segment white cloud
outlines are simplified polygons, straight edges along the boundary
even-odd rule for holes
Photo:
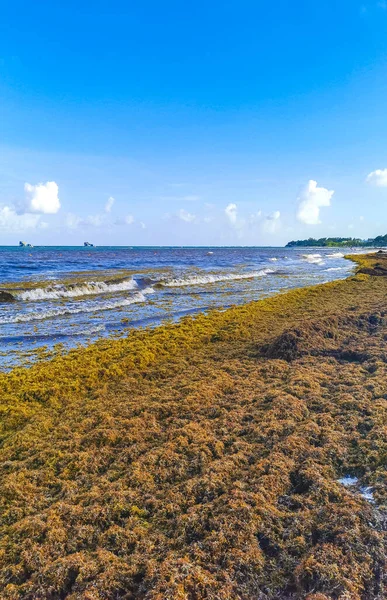
[[[366,180],[368,184],[374,185],[378,187],[387,187],[387,169],[378,169],[374,171],[373,171],[367,176]]]
[[[265,219],[264,225],[263,227],[265,232],[269,233],[273,233],[277,230],[280,225],[280,219],[281,215],[280,211],[277,210],[272,213],[271,214],[266,216]]]
[[[259,210],[255,213],[251,214],[248,220],[251,225],[253,225],[260,222],[262,219],[262,212],[263,211]]]
[[[76,215],[72,213],[68,213],[66,216],[65,223],[68,228],[72,229],[76,229],[80,224],[82,220],[82,219]]]
[[[79,227],[99,227],[103,225],[105,219],[104,215],[89,215],[84,218],[78,216],[72,213],[67,213],[65,223],[68,228],[72,229],[76,229]]]
[[[239,238],[242,238],[250,232],[257,229],[257,226],[263,232],[272,234],[276,232],[281,226],[280,218],[282,214],[277,210],[270,214],[264,215],[262,211],[258,210],[254,213],[252,213],[246,217],[240,215],[236,203],[230,203],[225,209],[225,213],[228,220],[235,230]]]
[[[88,226],[95,227],[99,227],[103,224],[104,220],[104,215],[100,215],[96,214],[98,215],[89,215],[84,219],[82,220],[82,224]]]
[[[0,209],[0,230],[4,230],[7,232],[13,232],[24,231],[28,229],[34,229],[38,227],[40,218],[40,215],[32,214],[18,214],[12,207],[5,206]]]
[[[310,180],[302,191],[298,199],[299,203],[297,214],[297,219],[306,224],[316,224],[320,223],[319,216],[321,207],[325,207],[330,206],[331,199],[335,191],[324,188],[317,187],[317,182],[313,180]]]
[[[24,186],[25,194],[25,200],[20,212],[27,213],[56,214],[59,210],[61,205],[58,195],[59,190],[56,182],[52,181],[50,182],[46,182],[46,184],[40,183],[36,185],[32,185],[26,182]]]
[[[225,209],[225,213],[228,219],[231,224],[235,224],[237,220],[237,205],[234,203],[229,203],[227,207]]]
[[[112,209],[113,205],[115,201],[114,197],[109,197],[106,203],[105,208],[105,212],[110,213]]]
[[[73,229],[80,227],[91,227],[98,228],[103,226],[116,225],[129,225],[133,223],[135,219],[132,215],[120,216],[112,222],[108,216],[111,211],[114,204],[115,200],[111,195],[104,206],[104,213],[89,215],[85,217],[81,217],[72,213],[67,213],[65,223],[68,228]]]
[[[195,221],[196,217],[195,215],[190,213],[184,209],[180,209],[177,214],[178,218],[186,222],[191,222]]]
[[[119,217],[115,220],[115,224],[118,225],[129,225],[133,224],[135,220],[133,216],[134,215],[127,214],[129,215]]]

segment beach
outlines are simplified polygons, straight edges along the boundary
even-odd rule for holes
[[[387,447],[386,440],[387,410],[387,254],[375,253],[350,256],[345,279],[286,289],[258,300],[181,317],[154,328],[129,330],[117,339],[102,338],[92,344],[58,353],[53,358],[0,373],[1,404],[0,493],[0,597],[5,599],[170,600],[378,600],[386,597]]]
[[[101,338],[109,339],[127,335],[128,329],[158,326],[167,320],[175,322],[186,315],[192,315],[218,308],[224,309],[291,289],[344,278],[353,270],[353,265],[343,257],[351,249],[322,248],[324,249],[217,247],[194,248],[166,247],[38,247],[32,248],[0,247],[0,370],[31,362],[54,353],[81,345],[85,346]],[[1,302],[1,294],[8,294],[9,302]]]

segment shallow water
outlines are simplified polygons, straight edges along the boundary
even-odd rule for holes
[[[124,334],[128,327],[155,325],[166,319],[177,319],[183,315],[240,304],[288,289],[344,278],[350,273],[354,265],[342,257],[351,250],[292,248],[209,248],[40,247],[30,248],[0,247],[0,288],[12,292],[16,302],[0,304],[0,367],[7,368],[21,360],[21,355],[44,346],[51,348],[59,342],[68,347],[86,343],[102,337]]]
[[[357,493],[364,499],[374,504],[374,498],[373,489],[369,486],[360,486],[358,477],[347,475],[338,480],[338,483],[349,489],[355,493]]]

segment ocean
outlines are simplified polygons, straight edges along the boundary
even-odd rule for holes
[[[345,249],[230,247],[197,248],[181,247],[38,247],[31,248],[0,247],[0,289],[11,293],[15,302],[0,302],[0,368],[4,369],[34,361],[41,351],[65,349],[87,344],[102,337],[124,336],[130,328],[158,325],[166,320],[177,320],[183,316],[213,309],[221,309],[259,299],[291,288],[307,286],[347,277],[355,265],[344,259],[344,254],[353,250]]]

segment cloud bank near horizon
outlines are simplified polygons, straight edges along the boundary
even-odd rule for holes
[[[294,232],[296,222],[312,227],[321,224],[321,210],[330,207],[335,191],[318,185],[316,180],[310,179],[304,186],[298,196],[294,195],[297,206],[294,219],[291,209],[291,198],[288,202],[289,210],[279,210],[275,205],[271,211],[253,206],[253,202],[240,201],[221,204],[207,201],[213,199],[191,194],[173,197],[170,202],[182,206],[170,213],[160,214],[156,211],[150,212],[147,206],[135,216],[131,212],[118,214],[122,201],[117,204],[114,196],[110,195],[101,205],[99,211],[85,215],[70,211],[63,213],[66,202],[62,203],[59,197],[59,186],[55,181],[33,184],[26,182],[24,186],[24,197],[11,203],[0,205],[0,231],[12,233],[28,230],[47,229],[57,233],[95,229],[99,231],[98,236],[106,234],[113,235],[114,227],[133,226],[132,232],[148,229],[149,237],[153,234],[169,235],[172,241],[180,237],[179,242],[191,243],[192,238],[219,241],[226,244],[234,241],[252,243],[273,243],[287,232]],[[387,187],[387,169],[375,169],[362,182],[379,188]],[[159,227],[163,219],[181,225],[176,228]],[[48,222],[42,220],[43,215],[49,216]],[[330,222],[328,229],[333,230],[335,225]],[[194,200],[196,210],[192,210]],[[347,223],[344,227],[354,227]],[[150,220],[146,225],[147,215]],[[360,223],[365,218],[359,218]]]

